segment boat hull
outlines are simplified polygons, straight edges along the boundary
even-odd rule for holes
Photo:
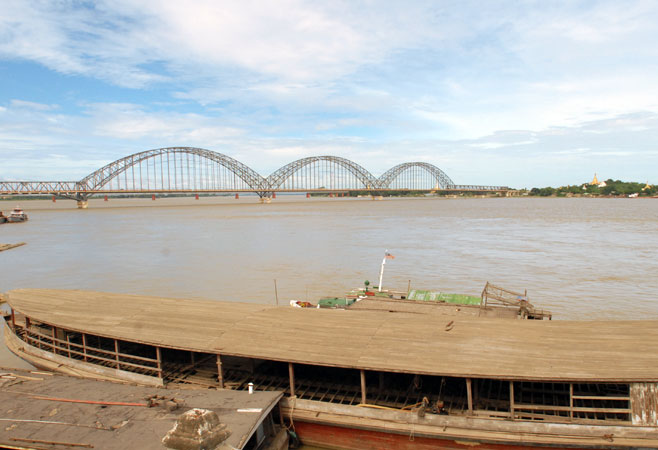
[[[406,434],[398,434],[391,432],[383,432],[339,427],[315,423],[302,422],[296,421],[295,426],[295,431],[304,445],[316,446],[330,449],[343,450],[434,450],[438,449],[453,450],[473,449],[510,450],[519,450],[555,448],[603,448],[598,446],[592,447],[566,447],[562,445],[550,445],[538,446],[519,443],[518,445],[511,443],[499,444],[468,440],[431,438]]]
[[[281,402],[281,413],[304,445],[338,449],[360,450],[415,449],[463,449],[476,447],[480,449],[544,449],[548,448],[603,449],[658,448],[658,432],[655,427],[575,424],[571,423],[548,423],[477,417],[428,414],[422,417],[409,411],[369,408],[297,399],[283,398]]]

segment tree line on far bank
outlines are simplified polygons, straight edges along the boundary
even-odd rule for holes
[[[562,197],[575,195],[582,196],[626,196],[637,194],[637,196],[653,196],[658,195],[658,186],[655,185],[647,187],[647,183],[627,182],[617,180],[607,179],[603,186],[588,184],[563,186],[555,188],[551,187],[537,188],[535,187],[526,192],[531,196],[539,196],[543,197],[554,196]]]

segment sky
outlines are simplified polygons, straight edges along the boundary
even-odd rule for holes
[[[145,150],[177,146],[201,147],[231,156],[265,176],[299,158],[326,154],[352,159],[377,177],[398,163],[414,161],[430,162],[443,170],[457,184],[504,185],[520,188],[581,184],[593,178],[658,183],[658,1],[598,1],[422,1],[311,1],[125,0],[67,1],[0,0],[0,180],[78,180],[115,159]]]

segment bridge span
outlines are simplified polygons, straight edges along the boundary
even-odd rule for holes
[[[124,194],[205,193],[255,193],[261,197],[270,197],[276,192],[288,192],[393,191],[443,191],[506,192],[511,188],[500,186],[456,185],[440,168],[425,162],[411,162],[399,164],[377,177],[358,164],[348,159],[335,156],[318,156],[303,158],[287,164],[265,178],[246,165],[226,155],[205,149],[190,147],[170,147],[139,152],[111,162],[78,181],[0,181],[0,196],[29,195],[52,195],[76,200],[83,206],[92,195]]]

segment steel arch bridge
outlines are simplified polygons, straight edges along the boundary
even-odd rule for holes
[[[337,190],[375,190],[380,188],[378,180],[366,169],[354,162],[344,158],[333,156],[319,156],[303,158],[289,163],[268,176],[266,180],[269,192],[280,191]]]
[[[378,180],[379,184],[382,189],[406,189],[425,190],[454,189],[455,184],[441,169],[431,164],[423,162],[409,162],[397,165],[390,169],[380,176]]]
[[[0,195],[53,195],[85,202],[92,195],[148,193],[156,194],[163,193],[251,192],[263,197],[272,195],[276,192],[330,192],[355,190],[376,191],[403,190],[436,191],[508,191],[509,187],[499,186],[457,185],[439,167],[423,162],[412,162],[400,164],[388,170],[378,178],[357,163],[345,158],[334,156],[318,156],[302,158],[287,164],[265,178],[246,165],[226,155],[209,150],[192,147],[169,147],[140,152],[121,158],[106,165],[78,181],[0,181]]]

